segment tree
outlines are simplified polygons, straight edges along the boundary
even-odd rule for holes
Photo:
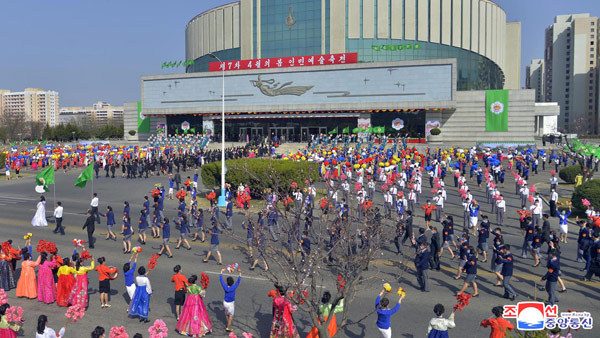
[[[572,152],[568,156],[577,161],[577,162],[581,168],[584,182],[585,181],[591,180],[594,174],[598,168],[600,161],[595,161],[595,157],[600,159],[600,147],[587,143],[582,143],[576,137],[569,143],[569,138],[565,136],[566,148]]]
[[[365,276],[369,263],[377,257],[385,244],[391,239],[391,232],[384,225],[378,209],[372,209],[366,204],[364,210],[353,202],[348,203],[347,213],[343,213],[329,202],[321,205],[321,201],[315,201],[316,211],[321,208],[322,212],[319,218],[314,220],[308,237],[312,244],[309,252],[304,251],[302,245],[306,244],[301,229],[307,219],[290,206],[283,203],[288,186],[283,187],[277,183],[282,181],[277,172],[272,171],[263,182],[263,190],[267,196],[272,192],[279,197],[279,203],[274,203],[271,210],[262,210],[264,225],[268,223],[269,213],[275,211],[279,214],[278,223],[287,240],[277,242],[266,240],[270,230],[265,226],[260,227],[258,221],[252,220],[247,211],[245,221],[254,225],[256,242],[255,247],[270,269],[262,274],[275,284],[287,289],[289,298],[302,311],[309,315],[321,338],[331,338],[327,328],[333,318],[333,310],[326,320],[320,312],[320,301],[324,290],[318,287],[322,285],[338,286],[334,290],[330,290],[332,310],[344,299],[344,308],[336,320],[340,333],[345,326],[356,324],[374,314],[374,310],[360,320],[351,322],[347,318],[348,311],[358,291],[366,286],[372,286],[374,277]],[[347,198],[352,201],[356,201],[356,194],[352,191]],[[246,239],[232,236],[237,242],[246,243]],[[338,186],[329,189],[326,196],[331,196]],[[257,178],[249,177],[251,181]]]

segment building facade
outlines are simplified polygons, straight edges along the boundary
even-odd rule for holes
[[[530,64],[526,68],[526,89],[535,89],[535,98],[536,102],[545,102],[544,89],[544,60],[540,59],[533,59]]]
[[[209,62],[214,61],[209,52],[223,61],[356,52],[360,63],[456,58],[458,63],[458,90],[494,89],[520,89],[521,23],[507,23],[505,11],[490,0],[242,0],[209,10],[193,18],[186,26],[186,60],[194,60],[194,64],[187,67],[187,72],[207,72]]]
[[[558,122],[561,129],[573,132],[597,134],[599,130],[598,107],[598,59],[600,55],[598,51],[598,45],[600,41],[598,34],[599,19],[588,14],[570,14],[557,16],[554,21],[546,30],[544,58],[544,95],[546,101],[556,102],[560,105],[561,115]]]
[[[25,121],[39,122],[51,126],[58,124],[59,100],[59,94],[55,91],[48,91],[38,88],[27,88],[21,92],[14,92],[7,90],[0,91],[0,99],[2,102],[0,105],[0,114],[3,118],[14,119]]]
[[[100,101],[89,107],[66,107],[60,108],[59,123],[62,124],[68,124],[84,117],[89,117],[94,121],[102,125],[105,125],[109,123],[118,124],[123,124],[123,114],[124,110],[122,106],[121,107],[113,106],[105,102]]]

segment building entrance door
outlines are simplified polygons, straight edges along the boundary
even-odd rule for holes
[[[302,142],[308,142],[311,138],[312,134],[316,136],[322,133],[325,134],[327,133],[327,127],[301,127],[301,132]]]
[[[271,127],[270,129],[270,133],[272,137],[277,137],[278,142],[282,143],[283,142],[289,142],[294,141],[295,137],[295,128],[293,127]]]

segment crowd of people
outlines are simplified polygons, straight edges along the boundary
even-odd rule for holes
[[[83,228],[88,230],[88,249],[94,249],[94,233],[103,216],[106,220],[107,240],[117,240],[116,218],[120,218],[123,254],[132,254],[122,270],[129,299],[128,315],[148,323],[152,289],[149,276],[153,266],[136,266],[149,229],[153,238],[163,238],[158,255],[174,256],[169,244],[172,238],[177,238],[175,249],[191,249],[190,241],[211,240],[205,263],[214,255],[218,266],[224,263],[219,247],[221,235],[229,233],[233,227],[234,206],[243,209],[245,216],[242,225],[247,234],[248,253],[251,258],[250,271],[262,263],[266,272],[270,269],[264,256],[266,241],[277,242],[281,234],[280,213],[292,213],[296,220],[305,220],[304,232],[298,225],[288,236],[287,245],[296,247],[303,257],[311,252],[312,223],[319,208],[322,217],[330,212],[334,220],[345,220],[351,215],[361,220],[367,212],[376,212],[376,218],[394,225],[394,243],[398,254],[405,258],[411,257],[406,250],[414,250],[415,277],[422,292],[430,292],[429,269],[440,270],[442,254],[447,250],[452,260],[458,259],[455,279],[465,278],[457,296],[463,295],[472,287],[471,297],[479,297],[477,273],[488,260],[496,281],[495,285],[504,289],[504,298],[514,301],[519,295],[511,283],[515,264],[523,264],[531,257],[534,268],[543,264],[547,268],[540,275],[548,295],[546,303],[552,305],[558,302],[557,292],[567,292],[561,277],[561,244],[567,241],[570,206],[559,205],[556,172],[573,157],[566,151],[522,150],[430,149],[420,152],[397,139],[387,148],[371,139],[356,145],[314,139],[309,146],[291,159],[301,158],[320,163],[321,182],[306,181],[304,188],[296,187],[288,194],[266,189],[264,194],[265,208],[257,213],[257,220],[250,214],[250,188],[242,184],[235,190],[227,185],[227,207],[221,212],[216,205],[214,192],[207,194],[212,206],[204,210],[198,203],[198,173],[196,169],[182,184],[181,173],[221,157],[218,151],[173,149],[139,151],[137,158],[122,158],[123,177],[134,179],[137,173],[167,175],[169,190],[159,184],[141,201],[142,209],[136,214],[129,202],[124,202],[121,216],[109,205],[102,213],[98,194],[93,194]],[[110,281],[116,278],[117,269],[109,266],[104,256],[94,260],[83,242],[78,242],[72,254],[61,258],[56,251],[42,250],[35,261],[29,239],[22,250],[13,249],[12,241],[3,242],[0,257],[0,280],[4,290],[16,289],[16,296],[64,306],[80,305],[88,308],[88,275],[92,270],[98,273],[101,308],[109,308]],[[175,265],[173,277],[177,323],[175,330],[182,335],[200,337],[213,331],[210,316],[202,299],[206,292],[206,276],[184,276],[180,265]],[[589,206],[586,220],[579,220],[577,261],[582,262],[586,280],[600,274],[600,215]],[[285,286],[277,285],[271,293],[273,314],[270,337],[300,337],[292,316],[296,307]],[[376,299],[377,325],[382,337],[392,337],[390,318],[400,309],[404,294],[393,307],[384,289]],[[230,332],[235,310],[235,296],[242,277],[223,279],[224,268],[219,279],[224,292],[223,306],[226,319],[226,331]],[[429,337],[448,337],[447,330],[455,327],[454,312],[446,319],[443,304],[437,304],[427,332]],[[503,237],[503,229],[517,226],[504,221],[507,212],[519,217],[519,230],[523,237],[520,255],[516,255]],[[227,157],[272,157],[275,150],[266,144],[249,144],[244,147],[227,149]],[[527,181],[547,168],[551,170],[550,191],[546,199]],[[450,191],[457,193],[462,202],[463,224],[444,211]],[[498,308],[493,308],[494,317],[483,321],[482,326],[491,326],[496,338],[503,336],[500,330],[513,328],[509,322],[503,319]],[[508,194],[506,173],[513,177],[521,207],[510,211],[504,195]],[[118,166],[120,159],[96,153],[93,157],[97,178],[100,167]],[[332,309],[329,298],[324,293],[321,312],[327,317],[343,310],[343,302]],[[32,225],[45,227],[45,200],[42,195]],[[59,202],[55,205],[56,233],[65,234],[61,224],[63,205]],[[174,199],[178,202],[177,214],[165,215],[165,199]],[[315,241],[314,245],[330,245],[342,236],[341,229],[334,226],[328,244]],[[477,201],[472,192],[475,186],[485,192],[485,200]],[[324,185],[326,193],[317,201],[317,184]],[[15,278],[17,260],[21,260],[21,268],[17,284]],[[423,226],[415,229],[419,212],[423,215]],[[369,247],[369,238],[358,236],[362,246]],[[137,231],[140,247],[133,246],[132,238]],[[432,192],[423,192],[423,185],[428,182]],[[129,170],[132,161],[143,168]],[[551,219],[556,219],[559,228],[551,226]],[[171,229],[179,229],[179,235],[172,236]]]

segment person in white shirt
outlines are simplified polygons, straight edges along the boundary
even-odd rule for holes
[[[414,207],[416,200],[416,194],[414,191],[414,189],[411,189],[408,195],[408,210],[411,210],[409,211],[414,212]]]
[[[384,210],[386,217],[391,217],[391,212],[393,203],[393,199],[391,194],[389,190],[387,190],[384,194]]]
[[[302,205],[303,203],[303,195],[302,193],[298,188],[293,194],[295,198],[296,213],[299,214],[300,214]]]
[[[53,231],[53,233],[61,233],[61,235],[65,235],[64,228],[62,227],[63,213],[63,209],[62,204],[59,200],[56,207],[54,211],[54,216],[56,223],[56,227]]]
[[[38,320],[36,334],[36,338],[57,338],[64,337],[68,321],[60,330],[58,334],[51,328],[47,327],[48,319],[46,315],[39,315]]]
[[[342,188],[343,198],[344,200],[348,200],[349,195],[350,187],[349,183],[346,181],[344,181],[341,186]]]
[[[95,216],[96,221],[99,225],[100,223],[100,218],[98,209],[99,203],[99,199],[97,195],[97,193],[93,193],[93,197],[90,204],[91,209],[92,213],[92,216]]]
[[[540,220],[542,216],[542,208],[539,202],[539,200],[535,199],[533,205],[529,206],[532,213],[532,222],[534,226],[538,226]]]
[[[496,218],[498,226],[503,226],[504,216],[504,215],[506,211],[506,201],[504,200],[502,195],[500,193],[498,201],[497,199],[496,202]]]
[[[550,183],[550,188],[556,190],[557,188],[558,182],[558,178],[555,177],[555,175],[551,175],[553,176],[549,179]]]
[[[468,229],[470,213],[469,211],[470,199],[468,196],[467,198],[465,198],[462,204],[464,212],[463,215],[463,230],[465,231]]]
[[[553,187],[551,190],[549,202],[550,206],[550,214],[552,217],[556,217],[557,216],[557,212],[556,205],[558,201],[559,196],[555,189]]]
[[[392,203],[395,204],[397,200],[397,196],[398,190],[395,185],[392,185],[389,189],[390,193],[392,197]]]
[[[529,195],[529,189],[527,186],[527,184],[525,184],[521,187],[520,191],[521,199],[521,205],[526,205]]]
[[[444,204],[444,199],[440,190],[437,195],[433,198],[433,200],[436,206],[435,215],[436,213],[436,222],[440,222],[441,220],[441,215],[443,214]]]
[[[375,183],[373,180],[369,180],[368,185],[368,197],[371,201],[372,200],[374,199],[375,187]]]

